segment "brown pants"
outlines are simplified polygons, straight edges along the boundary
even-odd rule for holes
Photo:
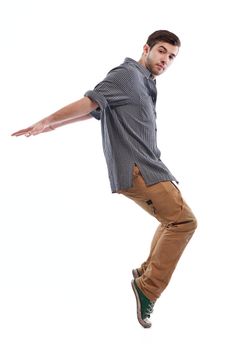
[[[191,210],[183,199],[178,188],[171,181],[162,182],[149,186],[146,185],[138,167],[135,166],[133,172],[133,187],[118,192],[133,200],[150,214],[154,216],[160,223],[154,236],[152,242],[149,256],[139,269],[142,275],[136,279],[136,283],[145,295],[152,301],[156,300],[161,294],[168,284],[179,259],[186,246],[194,232],[197,226],[196,219]]]

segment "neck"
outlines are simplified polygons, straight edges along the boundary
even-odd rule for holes
[[[145,62],[143,58],[141,57],[139,61],[137,62],[140,64],[146,68],[147,68]]]

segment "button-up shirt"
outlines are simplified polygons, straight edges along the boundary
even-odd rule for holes
[[[157,95],[156,84],[150,71],[141,64],[130,58],[126,58],[122,64],[109,72],[103,81],[98,84],[94,89],[86,92],[85,95],[97,103],[100,107],[91,113],[95,118],[101,121],[101,125],[103,148],[107,164],[112,193],[132,187],[132,174],[134,165],[138,166],[147,186],[163,181],[177,181],[161,160],[161,153],[157,146],[156,108],[155,108]]]

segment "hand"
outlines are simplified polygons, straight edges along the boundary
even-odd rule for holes
[[[54,130],[54,126],[53,128],[49,123],[47,119],[44,119],[29,127],[25,129],[20,130],[12,134],[11,136],[20,136],[24,135],[27,137],[34,136],[41,133],[50,131]]]

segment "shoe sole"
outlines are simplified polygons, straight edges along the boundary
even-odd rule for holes
[[[141,312],[141,304],[140,300],[135,284],[134,280],[131,281],[132,288],[134,292],[136,298],[137,310],[137,317],[140,324],[145,328],[150,328],[152,324],[150,322],[148,323],[142,319]]]

